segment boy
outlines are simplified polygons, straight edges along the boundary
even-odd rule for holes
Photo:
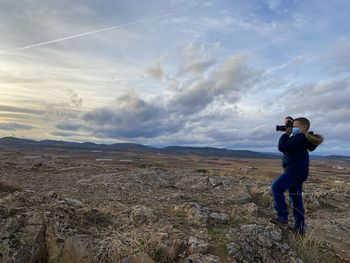
[[[310,125],[309,120],[303,117],[298,118],[294,120],[290,117],[285,117],[285,125],[289,119],[293,122],[293,127],[286,128],[285,134],[282,135],[279,140],[278,148],[283,154],[283,161],[282,165],[284,169],[284,173],[275,180],[272,184],[272,193],[274,200],[274,206],[278,216],[269,220],[273,223],[284,226],[288,226],[288,213],[287,206],[285,201],[284,192],[288,190],[289,192],[289,196],[292,202],[293,209],[294,225],[291,229],[293,232],[298,234],[303,235],[305,231],[304,210],[302,196],[302,184],[307,179],[309,171],[309,156],[308,151],[314,151],[318,145],[322,143],[323,139],[321,135],[313,134],[308,132]]]

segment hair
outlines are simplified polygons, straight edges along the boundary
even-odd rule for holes
[[[306,127],[306,130],[309,130],[310,126],[310,121],[306,118],[304,117],[301,117],[294,119],[294,122],[297,121],[302,125]]]

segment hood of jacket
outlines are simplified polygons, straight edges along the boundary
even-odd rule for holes
[[[314,145],[317,146],[321,144],[323,142],[324,138],[322,135],[318,134],[313,134],[307,133],[306,136],[307,140]]]

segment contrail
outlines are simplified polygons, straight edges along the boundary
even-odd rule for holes
[[[109,27],[82,33],[75,35],[61,38],[44,42],[39,43],[25,46],[16,48],[11,51],[23,50],[35,47],[41,46],[58,42],[71,39],[76,38],[101,32],[110,30],[117,29],[128,26],[142,23],[166,17],[173,15],[173,13],[169,13],[169,14],[162,15],[144,19],[119,25],[111,26]]]

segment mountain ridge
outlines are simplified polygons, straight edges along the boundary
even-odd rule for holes
[[[134,143],[125,143],[101,144],[90,142],[74,142],[59,140],[51,140],[47,139],[38,141],[37,140],[18,138],[10,136],[0,138],[0,146],[11,148],[54,148],[74,150],[94,150],[117,151],[129,151],[136,150],[146,152],[166,154],[174,154],[181,155],[190,154],[204,156],[232,157],[241,158],[280,158],[282,154],[267,152],[269,153],[246,150],[237,150],[224,148],[208,147],[180,146],[170,145],[172,146],[158,147]],[[350,160],[350,156],[338,155],[329,155],[321,156],[316,155],[310,157],[320,159],[324,158],[339,159],[345,159]]]
[[[236,157],[239,158],[277,158],[278,155],[263,153],[247,150],[235,150],[222,148],[208,147],[178,146],[168,146],[160,148],[152,146],[133,143],[98,144],[90,142],[74,142],[54,140],[43,140],[39,141],[28,139],[24,139],[13,137],[4,137],[0,139],[0,146],[12,148],[55,148],[75,150],[93,150],[120,151],[135,150],[165,154],[175,154],[179,155],[190,154],[204,156]]]

